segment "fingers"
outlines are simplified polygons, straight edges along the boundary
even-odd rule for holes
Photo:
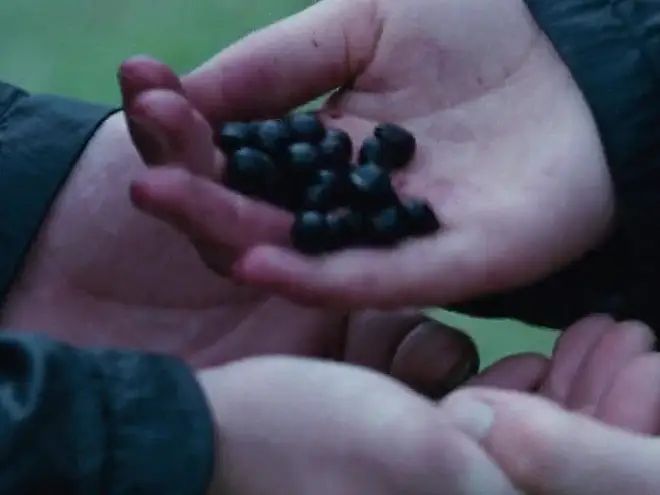
[[[641,434],[654,435],[660,434],[660,394],[658,388],[660,381],[660,354],[646,354],[635,358],[618,374],[611,386],[599,403],[596,417],[608,424]]]
[[[442,403],[440,411],[458,427],[480,443],[523,493],[598,495],[608,493],[655,494],[660,490],[660,473],[655,466],[660,452],[660,442],[649,437],[638,436],[610,427],[579,414],[567,412],[551,402],[523,394],[485,389],[474,389],[458,392]]]
[[[517,493],[503,474],[481,448],[439,418],[433,403],[383,375],[348,366],[301,359],[261,358],[236,363],[199,375],[200,382],[222,431],[223,486],[231,486],[244,493],[267,493],[275,495],[296,493],[389,494],[411,494],[432,493],[510,495]],[[320,484],[329,488],[319,489]]]
[[[582,363],[602,336],[616,324],[610,316],[596,315],[582,320],[567,329],[559,339],[553,353],[551,369],[539,391],[540,395],[560,404],[566,404],[573,384],[577,379],[577,375]]]
[[[653,349],[655,339],[653,333],[646,325],[635,322],[625,322],[610,328],[599,340],[580,367],[567,402],[567,407],[588,414],[594,414],[601,398],[611,384],[617,374],[636,357]]]
[[[465,386],[472,387],[492,387],[510,390],[527,391],[535,391],[543,381],[549,369],[549,361],[545,356],[538,354],[522,354],[505,358],[497,362],[469,381]]]
[[[220,155],[214,145],[211,128],[205,120],[182,95],[170,90],[148,90],[137,95],[125,110],[130,127],[142,136],[150,136],[152,143],[159,143],[144,148],[144,141],[136,141],[136,145],[144,157],[150,157],[146,164],[153,165],[179,163],[194,173],[214,178],[220,177]]]
[[[289,214],[262,203],[251,200],[205,178],[196,176],[180,168],[167,167],[148,171],[143,177],[132,184],[131,197],[136,206],[146,212],[172,225],[194,241],[201,241],[207,246],[220,250],[229,248],[238,252],[260,243],[271,243],[282,244],[288,242],[288,235],[293,220]]]
[[[336,342],[342,338],[346,329],[346,314],[302,308],[286,301],[269,296],[263,303],[250,306],[250,311],[241,317],[241,321],[221,323],[234,329],[220,339],[215,338],[214,342],[191,360],[191,364],[197,368],[213,367],[253,356],[281,355],[298,356],[318,358],[329,358],[335,349]]]
[[[167,65],[157,60],[147,56],[136,56],[128,59],[121,64],[118,73],[118,77],[122,95],[123,102],[125,106],[130,106],[136,96],[147,90],[156,89],[166,89],[182,93],[183,91],[179,78]]]
[[[197,107],[212,121],[259,118],[283,113],[352,81],[369,61],[375,49],[381,30],[381,22],[377,10],[378,2],[367,0],[331,0],[317,3],[303,12],[256,33],[237,43],[184,78],[185,91]]]
[[[477,348],[471,339],[466,334],[434,321],[429,320],[420,324],[412,330],[400,344],[391,364],[390,374],[425,396],[436,399],[442,397],[456,388],[478,372],[479,366],[479,358]]]
[[[353,249],[322,257],[307,257],[286,248],[269,246],[259,246],[247,252],[237,263],[234,269],[235,276],[246,283],[267,290],[274,291],[299,302],[328,306],[360,308],[369,307],[384,309],[401,307],[445,304],[460,299],[477,290],[487,290],[498,277],[488,256],[471,256],[475,243],[466,234],[446,231],[441,242],[435,237],[407,242],[393,249]]]
[[[391,375],[427,397],[438,398],[452,390],[475,374],[479,366],[479,359],[476,347],[470,338],[462,332],[425,317],[416,311],[383,312],[375,311],[363,311],[351,315],[346,335],[343,359],[348,363],[374,369]]]
[[[125,111],[131,107],[136,98],[144,92],[154,89],[161,89],[182,93],[183,91],[179,78],[168,66],[154,59],[143,56],[139,56],[126,60],[120,67],[118,77]],[[154,164],[163,163],[166,159],[163,155],[164,145],[157,136],[152,136],[150,132],[133,123],[127,113],[127,121],[130,134],[145,163]]]
[[[401,343],[406,337],[410,333],[425,320],[424,316],[415,311],[406,312],[402,311],[397,313],[374,311],[361,311],[350,314],[344,347],[341,358],[348,363],[369,368],[386,373],[391,369],[392,361]]]

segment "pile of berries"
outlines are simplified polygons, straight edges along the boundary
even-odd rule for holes
[[[441,226],[427,202],[414,199],[399,199],[390,181],[390,173],[406,166],[413,158],[416,148],[415,136],[395,124],[381,124],[376,127],[372,136],[364,141],[359,152],[358,165],[352,164],[353,144],[348,134],[338,129],[327,129],[315,115],[310,113],[295,113],[285,118],[250,122],[230,122],[223,125],[216,137],[217,145],[226,154],[228,161],[224,183],[235,191],[267,202],[295,213],[296,219],[291,234],[292,243],[297,250],[309,254],[317,254],[357,246],[391,246],[409,237],[428,235],[438,230]]]

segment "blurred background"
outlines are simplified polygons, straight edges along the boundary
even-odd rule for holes
[[[114,76],[118,64],[127,57],[139,53],[149,54],[163,60],[180,72],[189,70],[237,39],[253,30],[307,7],[314,0],[24,0],[2,0],[0,4],[0,29],[2,44],[0,48],[0,79],[19,85],[32,92],[46,92],[112,104],[120,102]],[[481,349],[483,366],[504,355],[526,351],[549,352],[556,337],[555,331],[533,328],[510,321],[488,321],[468,318],[438,310],[432,310],[434,316],[472,334]]]

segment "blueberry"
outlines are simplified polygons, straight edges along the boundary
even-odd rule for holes
[[[406,236],[406,220],[399,205],[393,205],[382,210],[370,217],[368,232],[368,239],[369,243],[379,246],[390,246],[395,244]]]
[[[396,202],[396,195],[393,189],[389,176],[384,169],[374,164],[366,164],[355,169],[349,176],[351,194],[350,203],[362,209],[375,210]]]
[[[423,201],[414,199],[410,199],[403,202],[402,208],[407,226],[407,234],[413,236],[424,236],[435,232],[441,228],[440,223],[429,204]]]
[[[224,124],[220,130],[216,139],[219,148],[226,154],[230,156],[239,149],[247,146],[250,144],[251,136],[251,129],[250,124],[242,122],[229,122]]]
[[[289,116],[288,123],[293,134],[295,140],[310,143],[318,143],[325,137],[326,131],[322,123],[317,116],[312,113],[296,113]]]
[[[342,169],[347,168],[352,157],[353,149],[352,141],[347,133],[338,129],[330,129],[323,140],[318,144],[321,157],[322,166],[333,169],[337,168]]]
[[[260,197],[266,199],[273,196],[272,191],[279,190],[280,176],[278,168],[270,157],[262,151],[251,148],[241,148],[235,152],[229,161],[226,173],[226,181],[229,187],[247,195]]]
[[[289,145],[287,156],[287,165],[292,176],[296,180],[305,182],[309,180],[316,174],[319,169],[319,153],[316,147],[309,143],[300,142]]]
[[[344,211],[329,213],[326,219],[333,249],[339,249],[360,244],[365,239],[366,224],[364,216],[361,214],[352,210],[344,210]]]
[[[331,185],[324,184],[317,184],[309,187],[305,192],[303,202],[303,209],[311,209],[325,212],[331,209],[335,206],[334,203],[335,192]]]
[[[312,210],[327,211],[343,204],[346,194],[346,182],[345,177],[336,172],[328,170],[319,170],[311,181],[309,186],[305,192],[303,203],[304,208]]]
[[[364,140],[360,149],[358,160],[359,164],[363,164],[372,163],[387,167],[385,151],[383,146],[380,140],[374,136],[372,136]]]
[[[416,150],[416,141],[414,137],[410,132],[398,125],[389,123],[384,123],[377,126],[374,132],[374,136],[381,142],[389,163],[388,166],[392,169],[398,169],[408,164],[412,159]]]
[[[317,254],[325,251],[328,247],[328,229],[326,217],[323,213],[312,211],[306,211],[297,215],[292,228],[291,235],[292,244],[298,250],[304,253],[311,254]]]
[[[291,131],[285,121],[280,119],[273,119],[264,121],[259,123],[255,139],[256,146],[260,149],[266,152],[275,158],[280,158],[285,154],[292,140]]]

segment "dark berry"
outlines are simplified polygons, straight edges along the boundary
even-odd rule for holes
[[[258,126],[255,141],[256,146],[260,149],[266,152],[275,158],[280,158],[285,154],[292,140],[291,135],[291,131],[285,121],[280,119],[262,121]]]
[[[403,202],[402,208],[407,226],[407,234],[413,236],[422,236],[433,233],[440,229],[440,224],[435,214],[427,202],[419,200],[411,199]]]
[[[344,201],[346,186],[345,178],[333,171],[327,170],[319,170],[310,183],[310,185],[305,192],[303,203],[304,208],[310,210],[327,211],[341,205]]]
[[[395,205],[384,209],[373,215],[370,219],[368,231],[368,240],[370,244],[381,246],[390,246],[396,243],[405,237],[406,233],[406,227],[405,218],[399,206]]]
[[[263,197],[267,193],[269,189],[274,190],[280,181],[280,176],[278,168],[269,156],[263,152],[252,148],[241,148],[233,154],[228,164],[226,180],[228,185],[239,192],[248,195]]]
[[[293,134],[294,140],[311,143],[318,143],[324,138],[326,131],[322,123],[317,116],[312,113],[296,113],[289,116],[288,123]]]
[[[349,176],[351,194],[350,202],[360,208],[370,210],[376,210],[396,202],[396,195],[393,189],[389,176],[384,169],[374,164],[366,164],[355,169]]]
[[[230,156],[241,148],[249,146],[251,138],[251,131],[250,124],[241,122],[228,122],[223,125],[216,139],[219,148],[226,154]]]
[[[408,164],[412,159],[416,150],[416,141],[413,135],[405,129],[395,124],[385,123],[377,126],[374,132],[374,136],[382,143],[384,151],[387,156],[388,166],[392,169],[398,169]]]
[[[295,248],[303,253],[312,254],[316,254],[328,249],[328,228],[326,220],[326,216],[322,213],[313,211],[306,211],[297,215],[292,228],[291,237],[292,243]]]
[[[287,165],[293,178],[299,181],[308,181],[319,171],[319,153],[316,147],[308,143],[300,142],[289,145],[287,156]]]
[[[334,204],[335,190],[331,185],[325,184],[317,184],[309,187],[305,192],[302,205],[304,209],[311,209],[324,212],[330,210],[335,206]]]
[[[381,141],[373,136],[364,140],[360,149],[358,161],[362,164],[372,163],[387,167],[385,152]]]
[[[319,144],[319,150],[321,157],[322,166],[330,169],[341,168],[347,168],[351,160],[353,151],[352,142],[348,134],[341,130],[337,129],[331,129]]]
[[[332,240],[333,249],[339,249],[360,244],[364,240],[366,232],[366,224],[364,216],[357,212],[350,210],[330,213],[327,217],[327,222],[329,234]]]

